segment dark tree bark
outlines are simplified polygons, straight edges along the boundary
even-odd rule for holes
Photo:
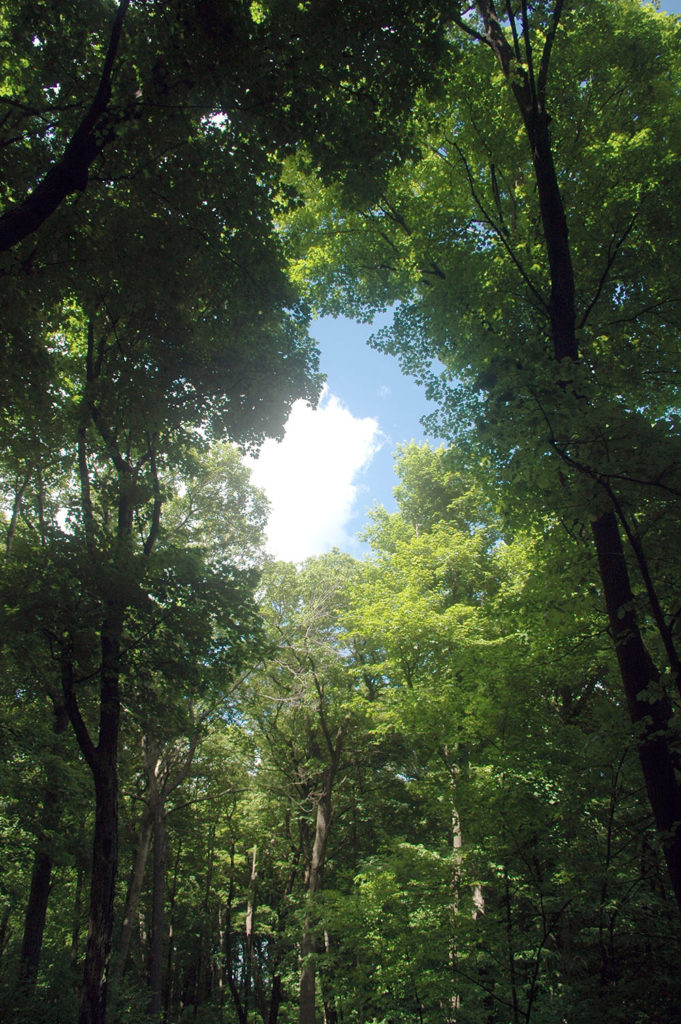
[[[248,893],[247,910],[245,922],[245,941],[244,996],[244,1005],[247,1016],[249,1007],[251,983],[255,976],[254,951],[256,898],[256,891],[258,874],[257,865],[257,845],[253,845],[251,870]]]
[[[49,897],[52,866],[52,860],[49,851],[37,848],[34,858],[29,895],[26,910],[22,943],[21,947],[19,976],[21,988],[26,996],[33,991],[37,979]]]
[[[1,962],[6,948],[11,938],[11,930],[9,923],[12,911],[12,906],[7,906],[0,921],[0,962]]]
[[[109,958],[111,946],[118,840],[117,768],[115,760],[111,756],[99,759],[95,780],[96,805],[95,816],[95,830],[93,842],[93,868],[90,892],[90,903],[84,972],[79,1013],[79,1024],[106,1024],[106,1002]]]
[[[272,980],[268,1015],[263,1014],[263,1021],[267,1020],[267,1024],[277,1024],[279,1011],[284,998],[284,993],[282,977],[279,968],[281,957],[275,953],[273,963],[271,967],[272,973]],[[300,844],[295,851],[293,860],[281,898],[278,902],[277,915],[277,935],[282,937],[286,926],[286,914],[287,898],[293,891],[298,870],[302,849]]]
[[[235,844],[232,840],[230,852],[230,880],[226,911],[225,944],[226,976],[239,1023],[240,1024],[247,1024],[247,1012],[234,972],[234,932],[232,926],[232,911],[235,889]]]
[[[301,943],[300,1005],[299,1020],[300,1024],[316,1024],[316,972],[315,957],[318,947],[318,938],[310,908],[305,917],[303,934]],[[315,833],[308,875],[307,895],[309,903],[322,888],[324,868],[330,828],[331,812],[331,789],[327,782],[317,804]]]
[[[210,909],[210,900],[215,858],[215,841],[216,823],[212,822],[210,828],[207,855],[207,864],[202,912],[201,930],[195,971],[194,1010],[193,1019],[197,1020],[199,1005],[210,997],[210,989],[209,951],[211,939],[212,923]]]
[[[25,913],[23,936],[20,954],[19,979],[24,996],[29,996],[34,989],[38,974],[50,892],[53,862],[52,837],[58,830],[62,812],[62,796],[59,785],[61,761],[61,742],[59,735],[69,725],[60,702],[55,704],[55,715],[46,768],[46,777],[43,790],[40,826],[34,856],[29,894]]]
[[[324,984],[322,994],[324,1010],[324,1024],[338,1024],[339,1020],[338,1013],[336,1009],[332,994],[327,991]],[[328,955],[331,949],[331,942],[329,933],[325,929],[324,934],[324,952]]]
[[[99,727],[96,746],[82,716],[78,701],[72,647],[68,635],[62,639],[61,659],[63,703],[82,753],[92,773],[95,791],[95,816],[87,943],[78,1024],[106,1024],[106,999],[113,924],[114,900],[118,853],[118,749],[121,709],[120,687],[122,662],[121,651],[129,597],[122,582],[130,578],[131,564],[150,555],[158,536],[162,498],[158,482],[152,438],[136,466],[122,456],[117,444],[117,434],[106,424],[94,397],[101,367],[96,355],[94,323],[89,324],[86,362],[87,386],[82,402],[83,421],[78,434],[78,464],[85,545],[93,565],[102,564],[102,554],[107,561],[107,570],[99,578],[99,597],[101,604],[99,687]],[[93,507],[87,449],[88,424],[95,428],[117,476],[117,495],[115,529],[112,538],[99,538]],[[135,490],[141,470],[146,465],[151,476],[154,505],[148,533],[140,550],[136,550],[133,535]]]
[[[173,877],[169,900],[169,916],[166,973],[166,983],[164,1003],[164,1012],[163,1016],[164,1022],[168,1022],[173,1002],[175,987],[174,981],[175,973],[173,954],[173,943],[175,920],[175,910],[178,876],[181,853],[181,844],[178,844],[173,871]]]

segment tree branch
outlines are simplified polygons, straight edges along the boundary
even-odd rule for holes
[[[64,700],[64,707],[71,723],[82,754],[94,774],[98,767],[97,751],[81,714],[74,690],[74,682],[73,665],[70,647],[68,640],[66,643],[62,642],[60,656],[62,689]]]
[[[451,15],[454,23],[465,33],[475,40],[489,46],[489,40],[466,22],[460,14],[453,14]]]
[[[154,496],[151,526],[143,547],[144,555],[149,556],[152,551],[159,534],[161,518],[162,501],[162,497],[157,468],[154,445],[155,438],[149,438],[148,445],[151,477]]]
[[[530,91],[535,109],[537,108],[537,92],[534,71],[534,65],[530,35],[529,17],[526,0],[522,0],[521,8],[522,10],[523,32],[527,67],[527,78]]]
[[[548,74],[552,49],[556,33],[563,9],[563,0],[556,0],[550,26],[547,32],[541,59],[539,71],[537,78],[537,95],[539,101],[543,108],[545,103]]]
[[[83,118],[66,146],[61,159],[56,162],[29,195],[19,204],[6,211],[0,218],[0,252],[5,252],[36,231],[70,194],[84,191],[88,182],[89,168],[112,136],[113,128],[103,132],[105,117],[111,96],[111,82],[113,66],[119,46],[123,22],[131,0],[121,0],[113,24],[97,91]]]
[[[14,538],[18,521],[21,511],[24,495],[31,478],[33,467],[29,465],[23,480],[15,493],[10,520],[7,531],[5,550],[5,559],[9,560],[11,556]]]
[[[513,37],[515,54],[518,61],[521,61],[520,47],[515,20],[512,10],[510,0],[506,0],[505,6],[508,19],[510,24]]]
[[[616,243],[614,247],[609,247],[608,259],[591,302],[589,303],[579,324],[580,330],[584,327],[590,314],[598,300],[607,281],[619,251],[633,228],[637,214],[635,212],[622,235]]]
[[[492,229],[515,266],[531,293],[537,301],[541,309],[548,314],[550,313],[549,305],[534,284],[508,243],[503,230],[490,215],[477,192],[472,172],[464,155],[459,146],[455,144],[457,152],[463,164],[469,183],[469,188],[474,201],[485,221]],[[442,154],[436,150],[432,151],[442,158]]]

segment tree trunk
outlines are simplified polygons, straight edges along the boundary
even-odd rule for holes
[[[269,1014],[267,1020],[267,1024],[278,1024],[278,1016],[280,1007],[283,1000],[283,996],[282,979],[280,974],[276,974],[273,978],[272,985]]]
[[[324,1013],[324,1024],[338,1024],[338,1014],[335,1007],[333,996],[326,990],[326,986],[322,985],[323,989],[322,993]],[[325,928],[324,933],[324,950],[327,955],[331,953],[331,940],[328,932]]]
[[[207,865],[204,892],[203,909],[196,970],[195,997],[193,1018],[196,1022],[200,1003],[207,1000],[209,994],[210,976],[208,961],[209,957],[208,950],[210,943],[211,922],[210,915],[210,896],[212,884],[214,867],[216,822],[211,822],[207,855]]]
[[[257,845],[254,845],[252,855],[251,868],[245,924],[245,937],[246,943],[244,973],[244,1005],[246,1016],[248,1016],[249,1001],[251,981],[254,975],[253,965],[254,953],[254,928],[257,873]]]
[[[117,768],[115,758],[101,758],[95,778],[96,807],[95,814],[95,830],[93,842],[93,867],[90,894],[90,907],[83,982],[78,1020],[79,1024],[106,1024],[106,1006],[107,976],[113,920],[114,895],[117,861],[117,837],[118,817],[117,794]]]
[[[516,956],[513,929],[512,909],[510,883],[508,873],[508,866],[504,863],[503,873],[504,883],[504,898],[503,903],[504,907],[506,939],[506,951],[508,964],[509,980],[512,1002],[513,1024],[520,1024],[520,1013],[515,965]]]
[[[152,840],[153,826],[151,815],[145,811],[140,825],[140,829],[134,864],[127,891],[118,954],[112,972],[112,986],[117,989],[125,973],[136,914],[143,884],[145,871]]]
[[[330,827],[331,807],[331,787],[327,784],[324,791],[317,804],[315,835],[308,875],[307,897],[308,907],[305,917],[301,948],[299,1024],[316,1024],[316,1012],[315,1003],[316,978],[315,955],[318,947],[317,932],[311,904],[315,896],[322,888],[324,867]]]
[[[0,963],[2,960],[6,948],[11,936],[11,929],[9,926],[9,922],[12,910],[12,906],[7,906],[0,921]]]
[[[80,938],[82,903],[82,898],[85,870],[82,864],[78,862],[76,870],[76,885],[71,934],[70,962],[73,969],[77,968],[78,955]]]
[[[110,956],[118,846],[118,741],[120,722],[119,680],[120,676],[120,649],[123,626],[124,609],[121,604],[109,602],[101,631],[102,660],[100,670],[99,741],[95,748],[80,712],[75,692],[71,652],[67,642],[62,651],[62,684],[65,707],[83,754],[92,772],[95,786],[95,818],[87,943],[78,1024],[106,1024],[107,975]]]
[[[150,992],[149,1015],[153,1024],[160,1021],[162,998],[162,968],[164,925],[167,844],[167,833],[165,807],[160,792],[153,807],[154,850],[153,861],[152,915],[149,972],[149,984]]]
[[[181,846],[178,842],[173,871],[173,877],[169,901],[169,916],[166,973],[166,987],[163,1019],[167,1024],[173,1003],[174,991],[174,980],[175,974],[173,958],[173,947],[175,916],[175,909],[178,874],[181,851]]]
[[[40,848],[43,844],[39,842],[34,858],[29,896],[26,909],[23,937],[20,955],[19,978],[23,994],[27,997],[33,990],[37,980],[50,888],[52,865],[50,853]]]
[[[330,733],[320,702],[319,713],[330,761],[322,776],[321,793],[317,801],[315,833],[307,876],[307,906],[301,943],[301,959],[299,1024],[316,1024],[316,970],[315,957],[319,945],[317,927],[313,917],[315,895],[321,891],[331,822],[333,785],[340,761],[348,718],[338,727],[334,738]]]
[[[267,1024],[277,1024],[279,1011],[284,997],[282,978],[279,969],[281,957],[275,953],[270,969],[272,973],[272,979],[269,1010],[267,1017],[262,1011],[263,1022]],[[295,852],[294,861],[288,874],[284,889],[278,902],[276,936],[281,937],[285,931],[287,898],[293,891],[300,860],[302,849],[299,845]]]
[[[613,512],[608,512],[592,524],[608,616],[626,696],[628,711],[636,733],[639,757],[653,814],[661,839],[669,874],[680,911],[681,901],[681,765],[670,726],[673,708],[663,689],[659,674],[642,640],[636,617],[632,592],[617,522]]]
[[[25,916],[19,968],[19,980],[25,996],[31,995],[37,980],[51,884],[53,835],[58,831],[62,813],[63,798],[60,783],[62,775],[63,753],[60,735],[69,724],[61,702],[55,702],[54,708],[55,714],[45,765],[45,779],[43,787],[41,817],[33,863],[30,889]]]

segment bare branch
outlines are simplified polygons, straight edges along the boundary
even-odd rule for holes
[[[609,245],[608,259],[591,302],[589,303],[579,324],[580,329],[584,327],[591,312],[598,300],[607,281],[620,249],[633,228],[637,214],[635,212],[625,230],[614,246]]]

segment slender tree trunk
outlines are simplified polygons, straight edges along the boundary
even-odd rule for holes
[[[324,1024],[338,1024],[338,1014],[334,1002],[333,997],[327,990],[326,986],[322,985],[322,990],[324,1014]],[[324,950],[325,954],[329,955],[331,950],[331,938],[326,928],[324,931]]]
[[[267,1016],[262,1011],[263,1021],[269,1024],[277,1024],[279,1011],[284,997],[283,984],[281,974],[279,970],[280,956],[276,954],[272,969],[272,981],[270,999],[269,1012]],[[285,931],[286,923],[286,902],[293,890],[301,856],[302,848],[298,845],[281,897],[278,902],[277,923],[277,934],[280,938]]]
[[[149,1015],[153,1023],[160,1021],[162,997],[162,968],[164,925],[166,869],[167,851],[167,833],[165,808],[162,796],[159,792],[153,806],[154,849],[153,860],[152,916],[149,973],[150,998]]]
[[[95,788],[95,818],[87,943],[78,1022],[82,1024],[106,1024],[107,976],[111,944],[118,847],[118,743],[120,720],[119,678],[120,674],[120,650],[124,612],[123,605],[112,602],[108,606],[101,632],[100,704],[98,745],[94,746],[80,711],[75,693],[71,653],[67,643],[62,652],[62,682],[65,706],[81,749],[93,775]]]
[[[76,870],[76,885],[71,934],[70,962],[73,969],[77,968],[80,937],[82,906],[82,901],[85,872],[83,865],[78,862]]]
[[[8,561],[11,557],[16,530],[21,512],[24,495],[31,478],[32,469],[29,467],[21,483],[18,482],[9,523],[7,528],[5,550],[5,556]]]
[[[509,977],[509,982],[511,990],[513,1017],[513,1024],[520,1024],[520,1013],[515,965],[515,946],[514,941],[510,883],[507,865],[504,863],[504,901],[505,923]]]
[[[257,871],[257,845],[253,846],[245,925],[246,952],[244,970],[244,1005],[246,1016],[248,1016],[249,1001],[251,982],[254,973],[253,969],[254,951],[254,929]]]
[[[12,906],[7,906],[0,921],[0,962],[1,962],[6,948],[11,937],[11,929],[9,926],[9,922],[12,910]]]
[[[43,843],[39,842],[39,846],[35,853],[32,872],[30,890],[26,910],[23,937],[20,956],[19,979],[24,995],[28,996],[33,991],[37,979],[49,896],[52,867],[51,855],[47,850],[41,849]]]
[[[127,891],[120,938],[118,954],[112,972],[112,986],[117,989],[125,973],[137,910],[144,880],[144,876],[152,839],[153,829],[153,821],[150,813],[146,810],[141,821],[135,859]]]
[[[53,835],[58,832],[63,806],[63,797],[60,784],[63,766],[63,750],[60,735],[68,726],[68,717],[61,701],[53,698],[55,715],[45,765],[45,779],[43,787],[41,816],[33,862],[31,882],[25,915],[19,967],[19,981],[25,997],[32,993],[37,980],[50,891],[53,862]]]
[[[305,916],[303,934],[301,944],[301,962],[299,1024],[316,1024],[316,975],[315,956],[318,946],[316,925],[314,921],[312,903],[314,897],[322,888],[324,867],[330,827],[331,809],[331,790],[328,783],[317,804],[316,825],[310,865],[309,867],[307,892],[308,908]]]
[[[232,911],[235,889],[235,844],[232,840],[230,851],[230,879],[226,910],[225,935],[225,951],[226,973],[228,983],[237,1015],[240,1024],[247,1024],[247,1015],[234,972],[234,934],[232,924]]]
[[[219,1024],[224,1024],[224,1006],[225,1000],[224,979],[223,955],[225,936],[225,932],[222,911],[222,906],[218,903],[217,912],[218,944],[217,945],[220,955],[217,959],[217,984],[219,999],[218,1008],[219,1020]]]
[[[194,1011],[193,1020],[197,1019],[199,1004],[207,999],[210,975],[208,967],[206,951],[210,941],[209,934],[211,930],[210,913],[210,893],[212,884],[214,865],[216,822],[212,822],[210,827],[208,849],[206,876],[205,881],[201,932],[197,960]]]
[[[169,917],[166,974],[166,987],[164,1005],[164,1024],[168,1022],[174,998],[174,981],[175,975],[173,954],[174,947],[175,907],[176,900],[178,875],[181,852],[181,844],[178,843],[177,851],[175,857],[173,872],[173,877],[169,901]]]
[[[322,776],[322,789],[317,803],[315,833],[307,876],[307,907],[301,944],[301,959],[299,1024],[316,1024],[316,972],[315,957],[319,946],[317,925],[313,917],[315,896],[322,890],[325,862],[331,823],[333,785],[340,762],[348,718],[339,726],[334,737],[330,735],[321,702],[319,708],[320,719],[329,755],[329,763]]]
[[[279,1011],[283,1000],[282,976],[278,973],[273,976],[271,993],[269,1014],[267,1020],[267,1024],[277,1024]]]
[[[56,731],[52,735],[47,766],[47,777],[44,786],[40,826],[34,857],[30,889],[25,913],[23,937],[20,955],[19,978],[25,994],[29,995],[33,990],[37,980],[50,891],[52,868],[52,836],[58,829],[62,811],[62,799],[59,784],[61,761],[61,751]]]
[[[117,767],[114,759],[104,757],[95,778],[96,806],[93,848],[93,868],[90,895],[90,908],[83,983],[79,1016],[79,1024],[106,1024],[107,975],[113,922],[114,892],[117,862],[118,818],[117,793]]]

